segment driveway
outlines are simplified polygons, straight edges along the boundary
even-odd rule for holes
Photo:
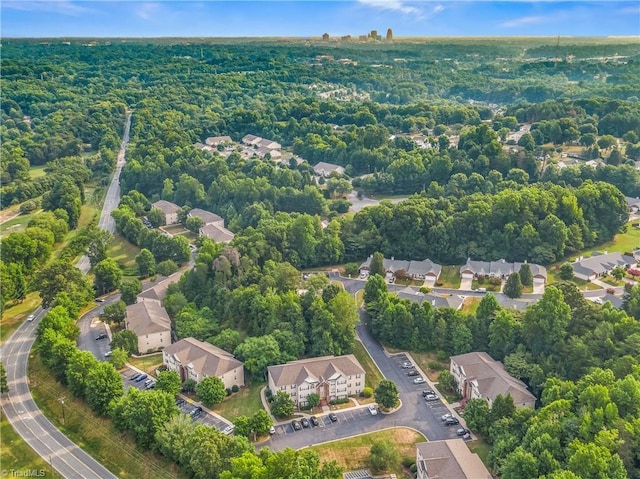
[[[93,309],[81,316],[77,323],[80,329],[80,334],[77,341],[77,345],[80,350],[91,352],[99,361],[104,361],[106,352],[110,350],[111,332],[99,318],[99,316],[107,305],[119,301],[120,297],[120,293],[116,293],[104,298],[104,302],[98,303]],[[101,334],[108,334],[107,338],[100,340],[95,339]]]
[[[461,278],[461,282],[460,285],[459,290],[469,291],[473,290],[472,286],[473,278]]]

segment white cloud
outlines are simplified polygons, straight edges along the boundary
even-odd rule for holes
[[[407,3],[400,0],[358,0],[359,3],[376,8],[384,10],[389,10],[398,11],[402,13],[409,14],[413,14],[420,13],[419,9],[413,6],[407,5]]]
[[[145,2],[136,6],[135,12],[138,17],[144,20],[150,19],[153,15],[159,8],[161,4],[149,2]]]
[[[39,1],[23,0],[21,1],[6,1],[2,2],[2,8],[23,11],[49,13],[55,13],[72,16],[77,16],[92,11],[92,9],[79,5],[67,0],[57,0]]]
[[[543,22],[545,19],[545,17],[539,16],[525,16],[527,17],[522,17],[507,21],[500,24],[501,27],[512,28],[519,27],[525,25],[535,24]]]
[[[433,13],[438,13],[444,10],[446,8],[443,5],[439,4],[433,8]]]

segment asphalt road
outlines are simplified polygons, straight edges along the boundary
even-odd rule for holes
[[[34,401],[29,390],[27,371],[28,358],[35,339],[35,331],[40,318],[45,314],[41,307],[37,309],[34,321],[30,322],[25,321],[3,345],[1,353],[6,368],[9,391],[2,399],[2,405],[5,416],[19,435],[49,464],[65,478],[83,479],[102,478],[114,479],[117,477],[72,442],[53,425],[41,412]],[[3,469],[11,465],[3,463]],[[16,470],[16,473],[29,472]]]
[[[34,312],[35,318],[32,322],[26,321],[5,341],[0,350],[6,370],[9,392],[2,397],[2,407],[6,417],[14,429],[29,446],[63,477],[70,479],[117,478],[103,466],[71,441],[54,426],[41,412],[34,401],[29,390],[27,368],[30,351],[35,339],[35,330],[40,319],[44,314],[44,310],[40,307]],[[117,167],[107,194],[99,225],[106,229],[114,227],[110,212],[117,207],[119,199],[119,174],[125,161],[124,154],[129,138],[131,113],[129,113],[118,158]],[[76,266],[85,273],[89,270],[89,260],[83,256]],[[16,474],[26,474],[32,471],[15,471]]]
[[[97,336],[103,333],[110,334],[104,324],[98,317],[103,311],[106,305],[119,301],[120,297],[119,292],[103,298],[104,302],[98,303],[97,307],[86,313],[78,320],[77,324],[80,329],[80,334],[77,341],[77,345],[80,350],[91,352],[99,361],[105,360],[105,353],[110,350],[109,344],[111,340],[110,335],[107,339],[96,340]]]

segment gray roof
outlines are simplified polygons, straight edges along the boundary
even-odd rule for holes
[[[626,267],[624,266],[635,264],[636,262],[635,257],[624,255],[618,252],[614,253],[602,254],[596,254],[573,263],[572,264],[574,272],[588,276],[592,274],[600,275],[613,269],[618,266]]]
[[[171,330],[171,324],[170,319],[165,309],[158,302],[152,301],[145,301],[127,306],[126,311],[127,327],[131,330],[138,336]]]
[[[281,145],[278,143],[272,140],[262,138],[256,145],[262,148],[266,148],[268,150],[276,149],[280,149]]]
[[[251,134],[246,134],[242,139],[243,143],[248,143],[255,144],[259,142],[262,138]]]
[[[463,369],[468,380],[476,380],[478,384],[478,390],[482,396],[492,401],[500,394],[503,396],[511,395],[516,405],[536,399],[523,382],[511,376],[504,368],[503,363],[493,360],[486,352],[473,352],[465,354],[451,357],[451,361],[454,362]]]
[[[222,217],[218,216],[218,215],[202,209],[198,208],[194,208],[189,212],[189,216],[201,218],[205,225],[221,221],[224,221]]]
[[[232,354],[217,347],[209,343],[200,341],[194,338],[185,338],[165,348],[164,353],[175,356],[183,366],[190,364],[197,373],[207,376],[220,376],[244,364],[236,359]]]
[[[313,168],[315,173],[319,175],[328,175],[334,172],[340,174],[344,174],[345,169],[341,166],[324,162],[318,162]]]
[[[613,307],[617,309],[622,309],[624,302],[624,300],[611,294],[608,293],[602,298],[603,302],[610,302]]]
[[[492,479],[491,475],[480,459],[478,455],[470,451],[465,442],[461,439],[449,439],[449,440],[425,442],[416,444],[418,454],[422,463],[419,467],[426,471],[428,479]]]
[[[168,286],[179,281],[182,276],[188,269],[185,268],[180,270],[168,277],[161,277],[152,283],[137,296],[138,301],[153,300],[160,302],[164,300]]]
[[[429,274],[439,276],[442,268],[439,264],[433,263],[431,260],[427,259],[421,261],[409,260],[400,260],[383,258],[383,266],[387,272],[391,272],[394,273],[401,270],[405,271],[409,275],[423,276]],[[372,260],[372,254],[360,265],[360,269],[364,268],[368,269]]]
[[[206,138],[205,142],[207,145],[216,146],[219,144],[224,143],[232,143],[232,139],[228,136],[217,136],[215,137],[210,137]]]
[[[305,381],[309,383],[318,383],[341,376],[347,376],[359,374],[365,374],[365,371],[357,360],[353,354],[339,356],[327,356],[294,361],[281,365],[271,366],[267,367],[269,376],[273,379],[274,384],[279,387],[284,385],[301,384]]]
[[[218,226],[213,224],[208,224],[210,225],[206,225],[200,229],[200,234],[215,241],[217,243],[227,243],[231,241],[234,237],[234,233],[223,227]]]
[[[457,310],[461,308],[464,300],[458,295],[451,294],[445,295],[425,294],[410,287],[406,287],[397,293],[398,298],[404,299],[420,303],[429,302],[434,307],[438,308],[449,307]]]
[[[517,262],[511,263],[503,259],[489,262],[481,261],[473,261],[468,259],[464,266],[460,266],[460,273],[466,272],[470,272],[479,276],[488,276],[492,275],[497,276],[508,276],[514,272],[519,272],[524,263]],[[532,263],[528,263],[533,276],[539,276],[547,278],[546,267]]]
[[[181,209],[179,206],[171,202],[164,200],[160,200],[150,205],[155,208],[159,208],[165,215],[179,212]]]

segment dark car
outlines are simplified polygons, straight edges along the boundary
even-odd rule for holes
[[[203,410],[202,407],[198,406],[190,412],[190,416],[193,418],[197,417],[198,416],[202,413]]]
[[[133,375],[128,379],[132,380],[136,380],[141,374],[142,373],[137,373]]]
[[[407,375],[411,377],[412,376],[418,376],[419,374],[420,373],[416,370],[414,369],[409,371],[408,371]]]
[[[303,428],[308,428],[310,425],[309,421],[305,418],[304,418],[300,421]]]
[[[107,334],[106,333],[102,333],[95,337],[97,338],[94,339],[99,340],[105,339],[107,338]]]
[[[100,303],[105,302],[105,300],[101,298],[97,298],[96,300],[95,298],[95,301]]]
[[[135,382],[140,382],[148,378],[147,374],[140,374],[135,380]]]
[[[319,425],[319,423],[318,419],[314,416],[313,415],[310,419],[311,424],[315,427]]]
[[[457,425],[459,424],[459,420],[458,419],[454,417],[450,417],[445,420],[444,423],[447,426]]]
[[[293,429],[296,431],[297,431],[301,430],[302,426],[301,425],[297,420],[293,420],[291,424]]]
[[[456,435],[459,436],[464,436],[471,431],[467,430],[469,429],[463,428],[458,428],[456,431]]]
[[[428,395],[431,395],[436,394],[431,390],[423,390],[422,392],[422,396],[425,397]]]
[[[184,404],[186,402],[183,398],[179,398],[177,399],[176,400],[176,406],[180,406]]]
[[[328,416],[331,422],[337,422],[338,418],[337,417],[334,413],[330,413],[329,416]]]

